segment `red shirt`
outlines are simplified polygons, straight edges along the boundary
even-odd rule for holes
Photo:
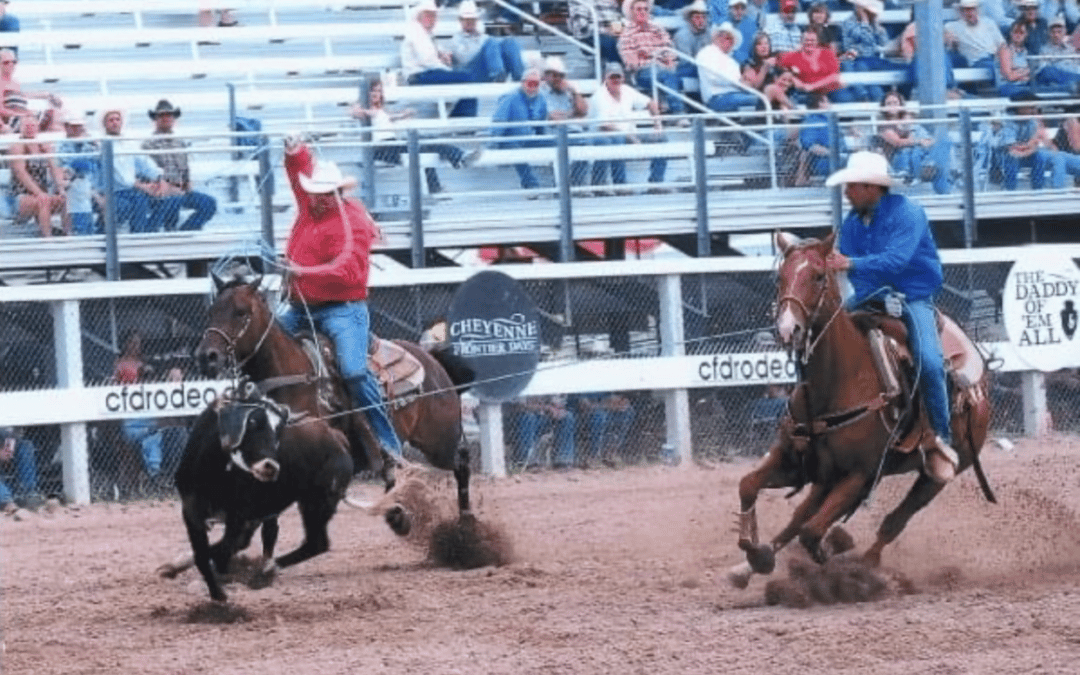
[[[781,53],[777,58],[777,66],[791,68],[795,76],[805,84],[811,85],[829,76],[840,72],[839,62],[831,49],[820,48],[816,61],[810,59],[801,51]],[[839,84],[834,84],[821,90],[822,94],[841,88]]]
[[[378,229],[362,204],[353,198],[342,198],[343,210],[333,210],[316,219],[310,211],[307,193],[299,184],[298,174],[310,175],[313,164],[310,153],[306,147],[293,154],[285,154],[285,167],[297,202],[297,215],[287,245],[286,254],[292,268],[289,277],[290,297],[316,303],[366,300],[371,247],[378,235]],[[347,233],[343,215],[350,229]]]

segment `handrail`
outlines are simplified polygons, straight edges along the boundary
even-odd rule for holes
[[[504,0],[493,0],[493,5],[508,10],[513,14],[539,28],[564,39],[584,50],[594,52],[594,61],[596,66],[597,78],[601,76],[600,60],[599,37],[595,35],[595,47],[587,45],[576,38],[524,12],[516,6],[509,3]],[[595,7],[590,7],[594,21],[594,26],[597,25]]]

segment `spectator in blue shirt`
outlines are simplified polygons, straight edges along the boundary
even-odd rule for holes
[[[491,131],[492,136],[506,139],[497,142],[497,147],[510,148],[540,147],[551,144],[551,138],[543,138],[547,133],[548,110],[544,98],[540,94],[541,73],[533,67],[523,74],[520,87],[515,91],[505,95],[498,100],[492,120],[493,124]],[[528,163],[519,163],[514,165],[523,188],[534,189],[539,187],[539,183]],[[504,123],[517,123],[512,125]],[[522,124],[530,122],[534,124]]]
[[[0,0],[0,32],[20,32],[21,28],[18,18],[6,12],[9,0]],[[4,48],[11,49],[17,57],[18,51],[18,46],[0,45],[0,48]],[[3,38],[0,38],[0,42],[2,42]]]

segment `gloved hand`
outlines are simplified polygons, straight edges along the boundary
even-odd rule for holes
[[[903,304],[905,297],[904,293],[893,292],[886,295],[884,300],[885,310],[889,315],[898,318],[902,316],[903,310]]]

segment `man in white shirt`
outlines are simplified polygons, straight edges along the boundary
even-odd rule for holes
[[[432,33],[436,23],[438,8],[434,0],[422,0],[412,11],[412,20],[407,22],[401,47],[402,70],[408,84],[413,85],[457,84],[473,82],[473,78],[466,73],[452,70],[452,57],[450,53],[439,50],[436,45]],[[450,117],[473,117],[477,115],[478,103],[475,98],[459,99],[450,113]]]
[[[603,86],[592,95],[590,107],[597,131],[607,134],[594,140],[596,145],[617,145],[629,143],[658,142],[663,140],[659,105],[657,101],[643,94],[625,83],[625,75],[622,66],[617,63],[610,63],[605,66]],[[592,165],[592,185],[597,186],[606,184],[609,166],[612,184],[626,184],[626,164],[624,160],[597,160]],[[649,183],[663,183],[667,161],[663,158],[653,158],[650,163]],[[637,135],[637,122],[642,119],[641,110],[647,110],[653,119],[654,132],[650,137],[642,138]]]
[[[961,19],[945,24],[946,42],[950,49],[954,49],[965,59],[969,67],[992,69],[998,49],[1005,42],[1002,33],[994,22],[979,15],[979,0],[960,0],[958,8]]]
[[[453,65],[457,71],[467,73],[475,82],[503,82],[508,75],[516,81],[520,80],[525,69],[520,46],[514,38],[497,38],[487,35],[480,19],[480,13],[474,0],[463,0],[459,6],[458,14],[461,30],[451,38],[451,52]]]
[[[740,67],[730,54],[741,45],[742,35],[729,21],[712,28],[712,43],[700,50],[696,56],[702,100],[712,110],[718,112],[730,112],[745,107],[758,107],[760,102],[756,96],[738,87],[736,83],[741,81]]]
[[[163,196],[169,192],[162,169],[144,155],[133,152],[139,146],[133,142],[116,142],[113,159],[113,191],[112,198],[115,202],[116,225],[129,221],[131,233],[159,232],[163,224],[161,208],[164,204]],[[123,111],[116,109],[104,110],[102,120],[106,138],[118,138],[122,137]]]

